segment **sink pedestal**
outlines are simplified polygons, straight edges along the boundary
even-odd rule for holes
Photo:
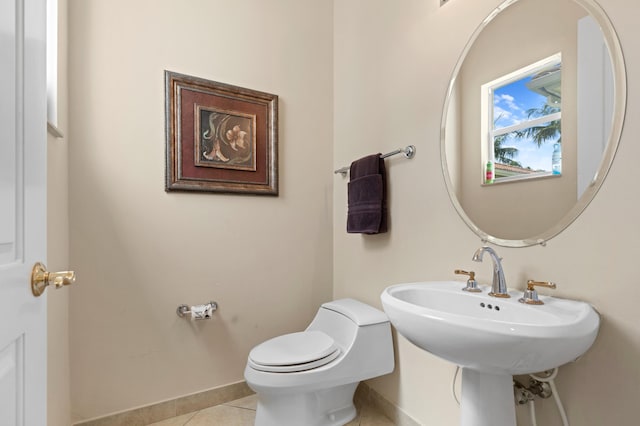
[[[461,388],[461,426],[516,426],[515,405],[513,391],[513,380],[512,375],[487,373],[462,367]]]

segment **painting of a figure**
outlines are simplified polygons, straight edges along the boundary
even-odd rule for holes
[[[210,167],[256,171],[255,151],[256,147],[255,136],[255,116],[245,115],[235,112],[230,112],[201,107],[197,107],[197,112],[199,124],[196,137],[198,148],[196,152],[196,166]]]

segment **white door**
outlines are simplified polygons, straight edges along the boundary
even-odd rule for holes
[[[46,124],[45,31],[46,13],[45,0],[1,0],[0,5],[0,426],[46,426],[46,296],[34,297],[30,287],[30,278],[32,267],[36,261],[45,261],[46,241]]]

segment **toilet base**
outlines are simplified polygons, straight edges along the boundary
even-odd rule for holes
[[[341,426],[356,418],[356,410],[353,402],[353,398],[358,382],[307,393],[302,392],[275,395],[266,393],[258,393],[258,402],[255,422],[255,426]]]

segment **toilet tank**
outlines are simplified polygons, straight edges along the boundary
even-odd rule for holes
[[[348,357],[357,359],[362,373],[370,374],[369,378],[389,373],[394,369],[394,355],[390,324],[387,315],[382,311],[353,299],[341,299],[323,304],[307,330],[319,330],[332,337],[337,344]]]
[[[321,307],[321,309],[327,309],[336,312],[345,316],[348,318],[358,326],[366,326],[390,322],[387,316],[384,312],[356,300],[347,298],[325,303]]]

